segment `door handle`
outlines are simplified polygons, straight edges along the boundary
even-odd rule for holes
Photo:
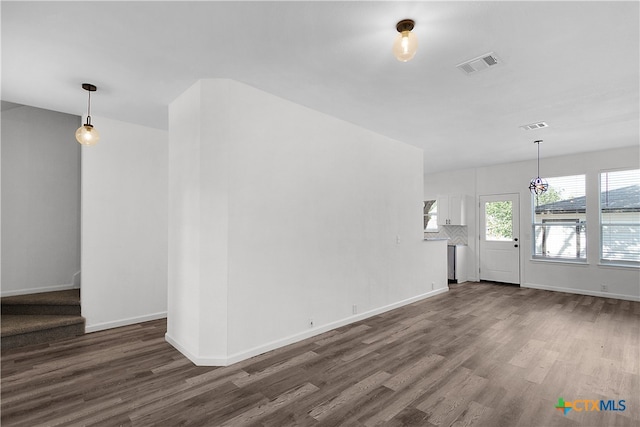
[[[518,245],[519,244],[514,244],[514,248],[515,246],[517,249]]]

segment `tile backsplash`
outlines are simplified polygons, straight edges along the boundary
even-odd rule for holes
[[[442,225],[444,226],[439,226],[438,232],[429,232],[424,234],[426,238],[445,238],[449,239],[449,244],[457,244],[468,245],[468,233],[467,226]]]

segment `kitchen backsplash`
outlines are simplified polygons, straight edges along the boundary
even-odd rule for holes
[[[438,232],[433,232],[425,233],[425,238],[445,238],[449,239],[449,244],[457,244],[468,245],[468,233],[467,226],[462,226],[445,225],[439,226]]]

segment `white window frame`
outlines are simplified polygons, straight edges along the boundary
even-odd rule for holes
[[[531,261],[545,261],[575,264],[588,264],[587,231],[586,193],[587,179],[586,173],[578,174],[554,177],[547,179],[564,178],[574,176],[580,176],[584,177],[585,207],[584,220],[568,219],[567,221],[541,222],[536,222],[536,196],[531,194],[531,225],[532,229],[531,250]],[[546,229],[550,229],[556,227],[580,227],[584,228],[584,241],[580,240],[584,247],[585,257],[567,257],[540,255],[536,255],[537,235],[536,233],[538,228]],[[547,233],[541,232],[541,237]]]

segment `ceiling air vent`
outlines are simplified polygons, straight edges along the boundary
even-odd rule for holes
[[[455,66],[467,75],[475,73],[489,68],[498,65],[500,61],[493,51],[473,59],[469,60]]]
[[[538,122],[534,123],[525,125],[519,126],[521,129],[528,130],[533,130],[537,129],[544,128],[548,127],[548,124],[545,122]]]

